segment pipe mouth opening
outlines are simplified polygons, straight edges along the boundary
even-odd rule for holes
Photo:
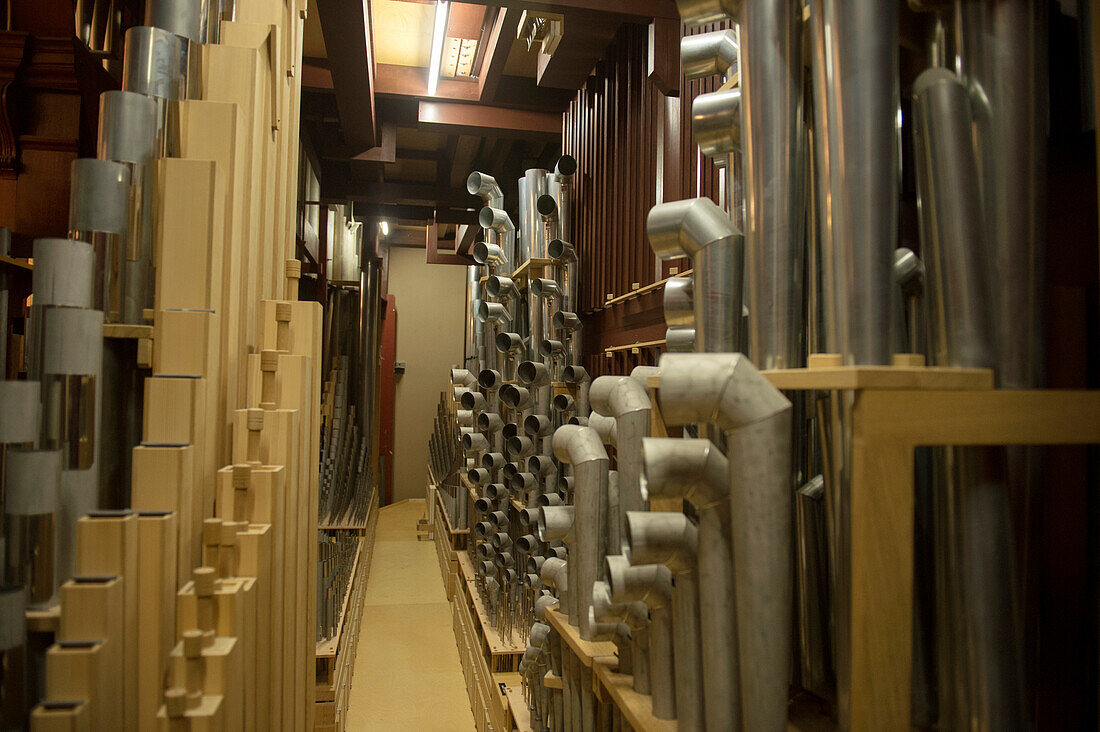
[[[527,434],[530,435],[536,436],[541,434],[544,428],[544,421],[546,418],[541,415],[528,415],[524,421],[524,429]]]
[[[491,369],[482,369],[478,376],[478,383],[483,388],[492,390],[498,387],[500,380],[500,373]]]
[[[514,455],[518,455],[526,451],[527,446],[524,442],[526,438],[519,436],[514,436],[506,440],[506,447],[509,453]]]
[[[553,196],[548,194],[542,194],[537,200],[537,209],[540,214],[548,217],[554,215],[557,211],[557,204]]]
[[[479,223],[482,228],[489,229],[493,227],[496,218],[493,209],[487,206],[481,209],[478,216]]]
[[[554,396],[552,403],[553,408],[559,411],[566,411],[574,407],[575,401],[571,395],[563,393]]]
[[[461,395],[460,402],[464,410],[474,410],[478,405],[477,396],[482,396],[477,392],[469,391]]]
[[[517,334],[511,333],[498,333],[495,339],[495,345],[498,351],[502,353],[507,353],[513,349],[516,345],[516,341],[520,340]]]
[[[519,468],[515,462],[509,462],[502,468],[504,479],[509,485],[512,478],[519,472]]]
[[[559,260],[566,258],[572,258],[573,252],[573,245],[558,238],[550,241],[548,245],[548,257],[552,259]]]
[[[539,378],[540,368],[543,364],[533,361],[524,361],[517,367],[517,374],[518,378],[528,384],[534,384]]]
[[[518,426],[514,423],[510,422],[503,425],[502,430],[502,435],[504,439],[507,439],[514,436],[518,435]]]
[[[475,243],[471,251],[471,253],[476,263],[483,265],[488,263],[489,255],[488,244],[483,241],[475,242]]]
[[[558,160],[555,169],[559,176],[572,176],[576,173],[577,167],[577,160],[572,156],[564,153]]]
[[[485,521],[476,523],[474,529],[476,538],[484,538],[492,529],[492,525]],[[475,501],[475,508],[483,512],[487,511],[490,503],[487,499],[478,497]],[[484,545],[479,545],[477,550],[479,556],[487,557],[489,548]]]

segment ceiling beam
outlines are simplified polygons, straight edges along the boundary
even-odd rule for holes
[[[427,70],[421,67],[386,64],[378,64],[376,68],[376,93],[382,95],[419,96],[427,97]],[[463,101],[477,101],[479,97],[478,92],[478,83],[471,80],[459,80],[439,78],[435,98]]]
[[[363,149],[376,146],[378,142],[376,129],[375,102],[375,67],[373,53],[373,40],[371,0],[317,0],[317,8],[328,57],[328,62],[345,140],[349,145]]]
[[[515,40],[522,11],[512,8],[501,8],[498,13],[487,43],[478,81],[478,99],[483,102],[494,101],[510,51]]]
[[[561,134],[562,119],[560,114],[509,109],[473,104],[421,101],[419,105],[418,121],[420,129],[440,132],[478,135],[488,137],[512,137],[532,139],[559,138]]]
[[[675,0],[498,0],[498,4],[504,7],[547,13],[564,13],[575,10],[597,11],[606,15],[613,15],[632,22],[647,22],[653,18],[668,18],[679,19],[679,14]]]
[[[460,254],[456,254],[454,249],[448,250],[439,246],[441,241],[438,237],[438,222],[430,222],[426,228],[426,238],[427,260],[429,264],[468,265],[476,264],[472,257]],[[448,244],[456,243],[456,239],[445,240]]]
[[[552,54],[538,53],[538,65],[537,82],[539,86],[575,90],[582,87],[596,64],[603,56],[607,47],[617,32],[620,24],[594,13],[576,11],[565,14],[561,39]]]

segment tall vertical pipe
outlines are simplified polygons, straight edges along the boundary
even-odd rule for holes
[[[157,105],[156,127],[157,155],[162,156],[175,153],[174,142],[170,133],[169,117],[172,113],[168,102],[187,98],[188,86],[188,41],[182,37],[159,27],[136,26],[127,30],[125,37],[123,67],[122,89],[152,97]]]
[[[941,722],[948,725],[976,719],[983,729],[1007,729],[1024,727],[1020,607],[1015,585],[1015,568],[1009,499],[1004,483],[1004,450],[996,448],[947,448],[937,511],[937,546],[941,553],[938,591],[940,612]],[[985,234],[978,166],[972,143],[971,99],[965,84],[945,68],[929,68],[914,83],[914,131],[922,246],[926,268],[932,354],[935,365],[989,368],[996,360],[987,274],[993,246]]]
[[[620,530],[622,518],[626,512],[644,510],[648,502],[643,495],[642,485],[643,463],[642,441],[649,436],[651,403],[648,392],[645,387],[636,380],[627,376],[602,376],[592,382],[589,396],[592,407],[596,412],[615,418],[617,467],[619,474],[619,511],[611,516],[616,528]],[[620,546],[611,546],[608,551],[619,554]]]

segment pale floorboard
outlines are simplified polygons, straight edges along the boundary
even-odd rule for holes
[[[425,516],[425,500],[409,500],[380,509],[373,557],[363,610],[359,644],[347,714],[347,730],[426,731],[474,730],[474,723],[452,629],[451,609],[447,600],[433,542],[415,540],[416,521]]]

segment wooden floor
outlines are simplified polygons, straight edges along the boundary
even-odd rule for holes
[[[347,713],[347,730],[424,731],[474,730],[474,723],[455,642],[450,605],[446,597],[433,542],[416,540],[416,521],[425,516],[425,500],[408,500],[380,509],[376,531],[375,550],[363,608],[360,640]]]

